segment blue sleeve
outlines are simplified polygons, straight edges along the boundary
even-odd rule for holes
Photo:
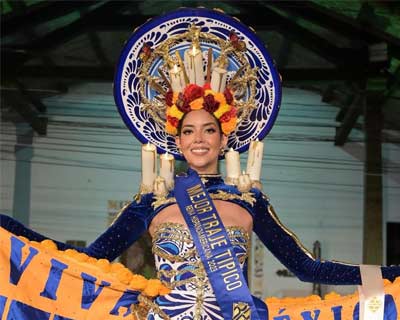
[[[254,209],[254,230],[262,242],[272,253],[275,257],[302,281],[338,285],[350,285],[361,284],[361,278],[359,266],[339,262],[318,260],[314,258],[310,252],[302,245],[295,235],[282,224],[277,217],[267,197],[259,191]],[[383,277],[392,281],[400,275],[400,266],[394,266],[390,267],[381,267]]]
[[[117,257],[140,237],[146,231],[154,213],[152,205],[152,194],[146,194],[141,197],[140,201],[134,201],[122,209],[116,219],[108,229],[86,248],[77,247],[54,240],[59,250],[74,249],[96,258],[105,258],[111,261]],[[10,217],[4,215],[0,215],[0,226],[18,236],[24,236],[30,240],[39,242],[48,238],[26,227]]]

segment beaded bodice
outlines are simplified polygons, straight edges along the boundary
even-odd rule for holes
[[[199,257],[190,233],[187,227],[178,223],[162,223],[157,228],[153,237],[153,244],[152,249],[155,256],[156,267],[158,271],[158,277],[164,284],[172,289],[185,290],[200,290],[206,293],[211,293],[212,289],[207,277],[206,272]],[[239,261],[242,268],[246,259],[250,243],[250,239],[248,234],[243,228],[231,226],[226,228],[229,237],[234,251]]]

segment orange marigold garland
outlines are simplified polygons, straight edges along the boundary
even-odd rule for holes
[[[222,131],[225,135],[229,135],[236,128],[237,118],[237,112],[235,106],[233,105],[234,101],[232,93],[227,87],[223,93],[211,90],[209,82],[203,86],[199,86],[195,84],[190,84],[180,93],[168,91],[165,97],[165,101],[167,106],[166,115],[166,132],[172,135],[176,135],[179,123],[185,114],[191,111],[203,109],[214,115],[216,119],[220,122]]]
[[[73,249],[68,249],[64,251],[58,250],[56,243],[50,239],[46,239],[41,242],[31,241],[23,236],[18,237],[25,242],[53,253],[55,253],[65,257],[71,258],[80,263],[86,263],[95,266],[105,273],[110,273],[120,282],[126,285],[133,290],[139,291],[144,295],[150,298],[153,298],[159,295],[164,295],[169,293],[170,289],[163,285],[159,279],[147,279],[139,274],[134,274],[122,264],[118,262],[111,263],[106,259],[98,259],[91,257],[84,253],[79,252]]]

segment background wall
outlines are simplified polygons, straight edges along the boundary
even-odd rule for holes
[[[17,213],[28,216],[30,227],[60,241],[73,240],[93,241],[107,226],[107,200],[129,200],[138,189],[140,178],[140,145],[124,125],[114,106],[111,83],[96,83],[70,89],[67,97],[53,97],[45,99],[44,103],[48,106],[49,125],[47,137],[34,136],[32,145],[18,143],[19,148],[33,151],[31,161],[15,157],[16,137],[27,128],[18,127],[18,131],[13,123],[1,121],[0,212],[15,216],[14,205],[24,199],[15,183],[16,166],[23,164],[31,167],[31,176],[26,176],[16,181],[30,189],[28,212]],[[353,128],[349,141],[343,148],[334,146],[336,107],[323,103],[319,94],[298,89],[284,88],[282,107],[275,126],[265,140],[262,182],[282,222],[298,236],[307,248],[311,249],[316,240],[321,242],[323,259],[333,259],[356,263],[362,262],[363,176],[363,133]],[[384,164],[384,221],[400,222],[399,204],[400,186],[399,164],[400,160],[400,149],[398,145],[384,144],[383,150]],[[276,272],[285,268],[270,253],[264,252],[264,269],[263,296],[274,295],[311,294],[312,285],[300,283],[296,278],[277,277]],[[334,290],[344,293],[353,291],[355,287],[323,287],[324,291]],[[241,155],[242,168],[245,168],[247,155]],[[81,116],[76,116],[78,109]]]

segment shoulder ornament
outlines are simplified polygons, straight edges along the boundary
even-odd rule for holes
[[[239,194],[235,194],[226,192],[226,191],[219,190],[215,193],[211,193],[210,195],[212,199],[217,200],[223,200],[227,201],[232,200],[236,200],[243,201],[248,203],[252,206],[255,204],[256,200],[255,195],[251,192],[246,192]]]

